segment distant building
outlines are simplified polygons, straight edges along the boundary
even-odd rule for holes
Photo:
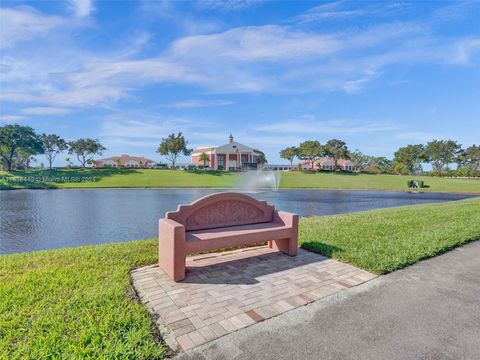
[[[192,156],[192,164],[196,166],[203,166],[204,162],[200,160],[201,153],[206,153],[209,159],[206,163],[207,166],[215,170],[232,170],[255,169],[258,167],[258,157],[264,154],[260,151],[234,141],[233,136],[230,134],[227,145],[204,147],[195,149],[191,156]]]
[[[326,157],[322,157],[314,160],[314,170],[328,170],[332,171],[335,170],[335,162],[333,159]],[[348,171],[357,171],[354,165],[350,160],[346,159],[339,159],[337,162],[337,170]],[[312,169],[312,161],[306,160],[301,162],[301,170],[307,170]]]
[[[287,165],[283,164],[278,164],[280,165],[274,164],[267,164],[269,163],[265,164],[264,169],[275,170],[284,170],[284,171],[288,170],[292,170],[292,168],[288,163]]]
[[[116,156],[97,160],[95,166],[95,167],[100,168],[106,167],[121,168],[152,168],[156,166],[156,162],[152,160],[142,157],[131,156],[126,154],[122,154],[121,156]]]
[[[193,170],[197,168],[197,166],[191,163],[176,163],[175,166],[176,169],[185,170]],[[170,168],[172,168],[170,164],[169,167]]]

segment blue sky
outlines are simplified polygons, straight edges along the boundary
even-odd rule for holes
[[[480,3],[471,1],[359,2],[267,1],[245,0],[188,2],[150,1],[1,1],[0,28],[0,123],[15,123],[32,126],[39,132],[56,133],[69,140],[81,137],[96,137],[107,147],[106,155],[126,153],[161,160],[155,152],[161,138],[172,132],[183,131],[192,147],[224,144],[231,131],[237,141],[264,150],[270,163],[279,163],[278,150],[313,138],[322,142],[332,138],[344,139],[350,148],[372,155],[391,157],[397,148],[408,143],[423,143],[432,139],[453,138],[465,146],[480,142]],[[56,165],[64,165],[64,157],[60,157]]]

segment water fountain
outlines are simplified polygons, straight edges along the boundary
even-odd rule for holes
[[[278,191],[279,185],[280,183],[281,171],[276,171],[259,169],[246,172],[240,176],[237,182],[237,187],[245,192],[256,192],[268,190],[271,191]]]

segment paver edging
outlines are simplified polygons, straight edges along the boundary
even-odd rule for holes
[[[162,319],[154,310],[150,303],[139,290],[141,286],[138,282],[133,274],[138,271],[148,268],[156,267],[156,265],[151,265],[143,267],[134,269],[130,271],[130,281],[133,289],[137,298],[141,304],[146,306],[149,314],[153,323],[158,331],[162,341],[168,346],[172,353],[176,353],[180,351],[179,346],[172,331],[170,331]]]

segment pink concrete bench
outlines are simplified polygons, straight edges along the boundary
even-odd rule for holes
[[[240,193],[227,192],[214,194],[203,197],[189,205],[180,205],[175,212],[167,212],[165,218],[159,220],[159,266],[175,281],[179,281],[185,278],[185,264],[187,255],[193,253],[258,243],[268,241],[270,247],[292,256],[297,255],[298,239],[298,215],[275,210],[273,206]]]

